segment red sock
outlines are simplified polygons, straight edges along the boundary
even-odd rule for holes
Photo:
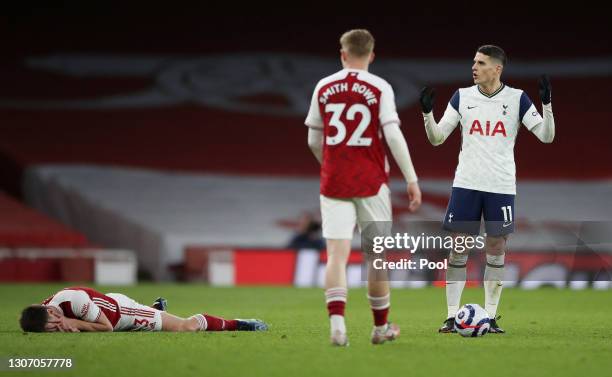
[[[384,308],[386,309],[372,309],[373,314],[374,318],[374,325],[377,326],[382,326],[386,324],[389,310],[389,308]]]
[[[237,320],[227,320],[223,318],[210,315],[206,314],[203,314],[207,322],[207,326],[206,331],[235,331],[237,328]]]
[[[327,307],[329,316],[334,315],[339,315],[344,316],[345,308],[346,303],[343,301],[331,301],[327,303]]]

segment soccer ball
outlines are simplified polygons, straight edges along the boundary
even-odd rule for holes
[[[460,335],[464,337],[478,337],[486,335],[489,331],[490,327],[490,319],[488,314],[482,307],[477,304],[466,304],[455,314],[455,328]]]

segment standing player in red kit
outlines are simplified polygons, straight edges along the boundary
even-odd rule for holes
[[[197,314],[187,318],[178,317],[156,308],[143,305],[122,294],[114,293],[103,294],[93,289],[85,287],[73,287],[63,289],[47,299],[40,305],[32,305],[25,308],[22,312],[20,323],[23,330],[27,332],[76,332],[137,331],[162,331],[179,332],[202,331],[267,331],[267,325],[259,320],[228,320],[207,314]]]
[[[404,137],[399,127],[400,123],[395,104],[393,89],[385,80],[368,72],[368,67],[374,58],[374,39],[368,30],[357,29],[344,33],[340,39],[342,70],[324,78],[316,85],[305,125],[309,127],[308,144],[321,166],[320,196],[323,234],[327,244],[327,262],[325,278],[325,293],[331,328],[331,344],[343,347],[348,344],[344,313],[347,296],[346,267],[350,251],[355,225],[362,231],[367,222],[392,222],[392,216],[389,189],[387,185],[389,168],[382,139],[383,135],[406,181],[411,211],[415,211],[421,204],[421,195],[416,175]],[[385,279],[378,279],[368,272],[368,297],[374,317],[374,326],[371,339],[373,344],[380,344],[399,336],[399,326],[387,322],[390,303],[389,282]]]

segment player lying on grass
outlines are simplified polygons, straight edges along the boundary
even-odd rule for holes
[[[77,332],[86,331],[90,332],[123,331],[159,331],[182,332],[205,331],[265,331],[268,327],[263,321],[252,319],[239,319],[229,320],[206,314],[196,314],[188,318],[182,318],[165,312],[165,300],[159,298],[152,307],[143,305],[122,294],[114,293],[103,294],[93,289],[84,287],[72,287],[63,289],[45,300],[39,305],[32,305],[25,308],[22,313],[20,321],[21,328],[27,332]]]

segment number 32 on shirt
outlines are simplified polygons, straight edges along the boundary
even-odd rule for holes
[[[355,120],[357,113],[361,114],[361,121],[346,143],[347,146],[370,146],[372,142],[372,138],[362,136],[371,122],[371,113],[368,107],[362,104],[353,104],[346,112],[346,120]],[[332,136],[327,136],[325,140],[327,145],[333,146],[342,143],[345,139],[347,135],[346,125],[340,119],[346,107],[346,103],[330,103],[325,106],[325,113],[332,113],[329,125],[337,129],[336,135]]]

